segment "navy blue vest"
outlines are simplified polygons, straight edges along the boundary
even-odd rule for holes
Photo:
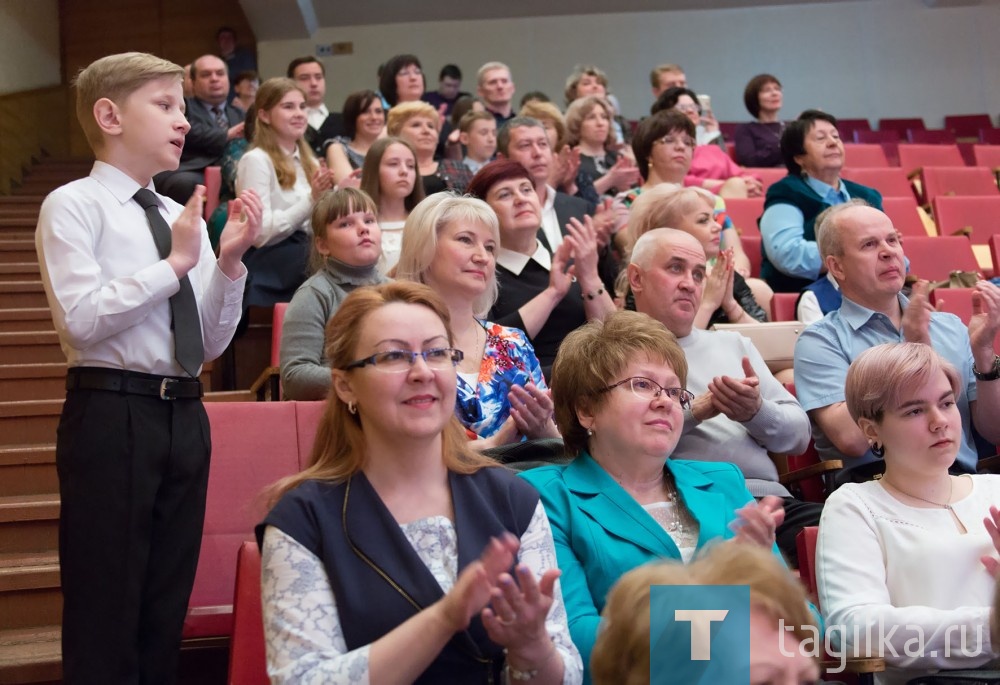
[[[799,176],[788,175],[768,188],[764,206],[765,210],[774,204],[786,204],[794,206],[802,212],[804,220],[803,233],[804,240],[815,241],[815,219],[824,210],[830,206]],[[778,270],[769,260],[762,242],[761,277],[770,285],[775,292],[798,292],[810,284],[810,280],[788,275]],[[840,180],[852,199],[862,199],[877,209],[882,210],[882,196],[877,190],[842,179]]]
[[[323,562],[336,599],[338,615],[349,651],[370,644],[443,596],[441,589],[363,473],[358,473],[342,484],[307,481],[285,495],[256,529],[259,544],[262,540],[265,526],[273,525],[307,548]],[[449,474],[455,517],[459,571],[478,559],[491,538],[508,531],[520,538],[528,526],[539,501],[539,494],[527,483],[504,468],[487,467],[471,475]],[[436,684],[499,683],[504,661],[501,646],[490,641],[478,615],[465,632],[457,633],[415,683]]]
[[[842,301],[842,297],[841,293],[825,275],[804,288],[802,292],[809,291],[813,292],[824,315],[832,311],[840,308]]]

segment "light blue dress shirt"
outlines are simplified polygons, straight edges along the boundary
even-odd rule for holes
[[[849,364],[866,349],[884,343],[904,342],[903,332],[896,328],[885,314],[864,307],[844,297],[840,309],[830,312],[822,319],[804,329],[797,341],[794,354],[794,373],[798,399],[806,411],[825,407],[845,400],[844,385]],[[936,312],[931,314],[930,333],[932,347],[956,368],[961,379],[966,379],[966,390],[956,399],[963,423],[963,437],[956,461],[963,471],[975,474],[978,457],[972,434],[972,423],[969,403],[976,399],[977,389],[973,369],[973,360],[968,330],[958,317],[950,313]],[[861,458],[844,457],[813,422],[813,438],[821,459],[843,459],[849,469],[878,460],[869,449]],[[899,293],[898,298],[901,307],[906,308],[909,299]]]

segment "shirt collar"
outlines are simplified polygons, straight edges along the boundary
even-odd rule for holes
[[[815,191],[817,195],[831,204],[839,204],[849,200],[850,196],[842,180],[839,189],[832,186],[811,176],[806,175],[805,180],[806,184]]]
[[[519,276],[528,263],[533,260],[541,266],[548,272],[551,268],[551,255],[540,242],[536,241],[536,251],[530,256],[501,247],[498,248],[496,260],[498,265],[503,267],[515,275]]]
[[[208,112],[214,114],[214,108],[219,107],[223,113],[226,113],[226,103],[212,104],[203,100],[199,98],[195,98]]]
[[[875,316],[882,313],[863,306],[853,301],[846,297],[843,297],[840,309],[840,315],[851,327],[855,332],[865,325]],[[901,292],[897,294],[897,299],[902,312],[904,310],[909,301]]]
[[[307,116],[317,114],[317,113],[321,115],[325,118],[329,115],[329,111],[324,102],[318,107],[313,108],[311,107],[307,107]]]
[[[546,184],[545,186],[546,190],[546,198],[545,202],[542,207],[542,211],[548,211],[554,208],[554,203],[556,198],[557,190],[550,185]]]
[[[130,200],[141,187],[135,180],[113,165],[100,161],[96,161],[90,175],[103,186],[123,205]],[[155,193],[155,189],[152,180],[145,188]],[[161,198],[157,195],[157,201],[162,207],[164,203]]]

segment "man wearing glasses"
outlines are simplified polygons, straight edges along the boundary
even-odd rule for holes
[[[796,399],[773,376],[751,341],[737,332],[697,330],[692,324],[701,304],[707,274],[706,257],[700,242],[688,233],[672,229],[656,229],[641,236],[633,248],[627,273],[637,309],[664,324],[677,338],[689,364],[687,386],[696,396],[685,414],[684,432],[672,457],[695,460],[733,462],[743,471],[749,491],[758,499],[768,495],[782,496],[786,520],[777,528],[777,543],[787,558],[795,564],[795,535],[803,526],[818,525],[822,505],[798,500],[779,482],[777,469],[767,452],[798,454],[806,449],[811,434],[808,417]]]

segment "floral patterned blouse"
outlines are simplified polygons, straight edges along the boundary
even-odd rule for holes
[[[541,389],[547,389],[541,369],[533,348],[523,331],[491,322],[479,321],[486,332],[487,341],[479,371],[478,382],[474,387],[460,375],[458,381],[456,408],[457,417],[466,428],[469,439],[487,438],[496,433],[508,418],[510,408],[508,393],[513,386],[531,382]]]

